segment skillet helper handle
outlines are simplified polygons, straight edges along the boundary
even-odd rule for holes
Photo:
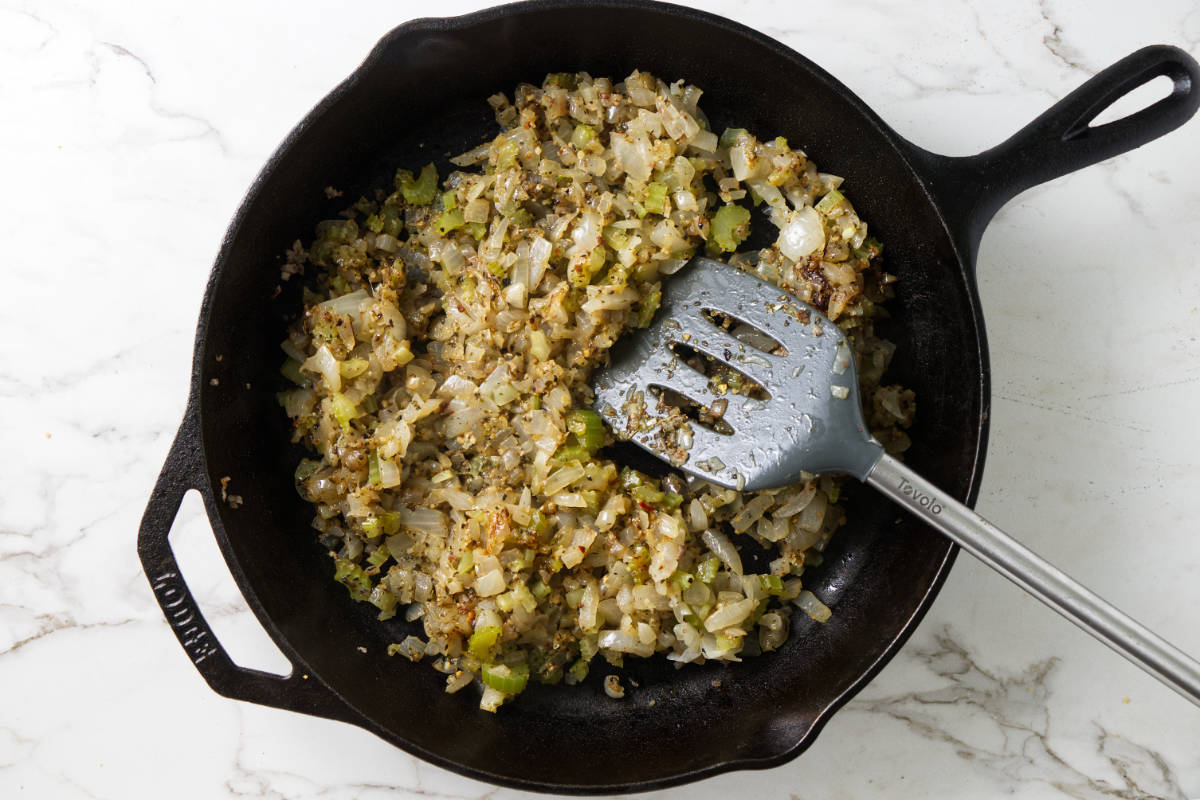
[[[1004,203],[1027,189],[1147,144],[1184,124],[1200,107],[1200,64],[1184,50],[1168,45],[1153,45],[1138,50],[1094,76],[1001,144],[974,156],[950,157],[919,151],[918,158],[924,160],[934,179],[932,189],[947,210],[954,228],[964,233],[971,253],[976,251],[985,226]],[[1093,127],[1092,121],[1120,99],[1159,76],[1168,76],[1174,85],[1169,95],[1140,110],[1116,120]]]
[[[154,594],[171,628],[193,664],[213,690],[229,698],[345,721],[353,721],[347,706],[319,681],[295,669],[286,677],[239,666],[233,662],[211,630],[182,576],[168,538],[184,495],[193,488],[202,492],[211,519],[213,503],[204,473],[199,441],[198,420],[189,408],[166,459],[150,498],[139,528],[137,549],[139,557]]]
[[[975,556],[1084,630],[1200,707],[1200,663],[1123,613],[1003,532],[997,527],[938,488],[889,455],[884,454],[864,481],[947,536]]]

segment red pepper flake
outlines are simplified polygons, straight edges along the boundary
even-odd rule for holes
[[[653,506],[642,500],[638,500],[637,502],[640,507],[647,512],[651,512],[655,510]]]

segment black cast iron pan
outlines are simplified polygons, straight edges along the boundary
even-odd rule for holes
[[[619,703],[603,696],[599,668],[582,688],[535,686],[495,716],[478,710],[471,691],[445,695],[442,677],[427,666],[385,657],[384,647],[405,635],[402,621],[387,629],[331,581],[331,567],[308,525],[312,510],[296,494],[291,475],[299,456],[274,397],[285,327],[299,306],[298,285],[278,293],[280,253],[347,202],[325,200],[325,186],[341,187],[350,198],[384,183],[397,165],[416,165],[468,149],[496,131],[484,98],[550,72],[583,70],[620,79],[637,67],[671,80],[683,77],[706,90],[702,104],[717,130],[735,124],[768,135],[784,135],[829,172],[843,175],[859,211],[886,246],[887,269],[901,277],[891,338],[899,344],[894,379],[916,390],[920,410],[908,459],[919,472],[970,504],[976,497],[984,455],[989,405],[987,351],[972,267],[984,226],[1001,205],[1022,190],[1151,141],[1188,120],[1200,102],[1200,67],[1182,51],[1161,45],[1140,50],[1101,73],[997,148],[967,159],[933,155],[902,139],[834,78],[787,47],[729,20],[682,7],[624,0],[538,0],[455,18],[412,21],[387,34],[361,67],[302,120],[264,167],[229,227],[209,281],[199,316],[188,409],[142,520],[138,552],[155,593],[187,654],[214,690],[229,697],[350,722],[436,764],[485,781],[558,793],[606,793],[659,788],[733,769],[777,766],[808,747],[825,721],[875,674],[900,646],[935,596],[956,554],[948,541],[865,493],[853,499],[850,523],[835,538],[823,566],[804,580],[835,612],[827,625],[799,622],[781,652],[730,666],[712,665],[678,671],[662,658],[629,665],[626,674],[640,686]],[[251,608],[296,668],[287,679],[232,664],[200,614],[166,541],[182,495],[191,488],[201,491],[219,546]],[[1117,99],[1160,74],[1175,82],[1171,95],[1130,116],[1095,128],[1088,122]],[[220,480],[246,500],[237,510],[220,501]]]

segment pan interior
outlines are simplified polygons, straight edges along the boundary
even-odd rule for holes
[[[309,239],[314,225],[366,191],[387,185],[394,168],[435,161],[446,175],[446,156],[463,151],[497,132],[485,97],[556,71],[583,70],[620,79],[638,67],[670,81],[683,78],[706,90],[701,104],[718,132],[729,124],[787,138],[826,171],[845,176],[847,192],[884,246],[887,269],[900,277],[889,337],[899,345],[891,379],[915,389],[919,409],[908,463],[948,491],[964,498],[979,455],[981,365],[970,284],[944,226],[891,136],[844,88],[781,46],[691,11],[582,4],[576,8],[538,6],[405,26],[385,39],[361,72],[311,113],[270,162],[230,228],[202,313],[196,380],[210,481],[227,475],[246,504],[223,513],[216,528],[239,584],[284,648],[363,716],[366,726],[400,746],[475,777],[558,791],[601,791],[658,786],[705,774],[736,761],[748,766],[777,763],[806,745],[827,712],[875,670],[878,661],[914,626],[927,594],[939,584],[949,546],[868,490],[853,486],[848,523],[836,536],[822,568],[805,574],[805,585],[832,607],[835,616],[822,626],[796,614],[792,635],[781,652],[732,665],[676,668],[664,659],[630,660],[623,683],[633,688],[621,702],[606,699],[599,685],[608,665],[597,664],[581,688],[534,686],[496,716],[477,710],[474,690],[445,695],[442,677],[428,666],[384,656],[385,647],[408,633],[403,622],[378,623],[369,605],[355,603],[331,580],[332,568],[309,526],[313,510],[297,496],[290,476],[302,452],[289,442],[288,422],[275,402],[284,330],[299,308],[299,281],[280,282],[281,255],[296,238]],[[326,186],[344,190],[345,198],[327,200]]]

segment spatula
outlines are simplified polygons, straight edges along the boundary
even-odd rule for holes
[[[751,490],[779,487],[801,480],[802,474],[848,473],[879,490],[1031,594],[1181,694],[1200,706],[1200,664],[1072,579],[890,455],[869,433],[862,413],[854,358],[841,330],[816,309],[747,272],[708,258],[697,258],[664,285],[661,305],[649,328],[623,337],[613,349],[610,365],[594,377],[595,408],[620,438],[628,439],[696,477],[727,488]],[[727,388],[738,380],[762,390],[743,395]]]

